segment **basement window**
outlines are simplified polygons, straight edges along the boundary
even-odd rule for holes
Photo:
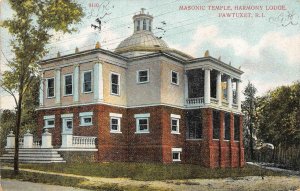
[[[172,160],[173,162],[177,162],[181,161],[181,156],[182,148],[172,148]]]

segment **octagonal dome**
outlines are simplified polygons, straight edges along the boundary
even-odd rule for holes
[[[144,51],[159,50],[163,50],[168,48],[168,46],[165,41],[162,40],[153,35],[153,33],[148,31],[139,31],[137,32],[136,32],[131,36],[122,41],[118,46],[115,51],[116,52],[118,53],[130,51]]]

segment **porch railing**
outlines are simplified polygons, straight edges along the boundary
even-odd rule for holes
[[[204,98],[202,97],[198,97],[200,98],[190,98],[186,99],[186,104],[192,106],[196,106],[205,104],[204,103]]]
[[[228,101],[226,100],[222,100],[222,106],[228,107],[229,105]]]
[[[96,148],[96,137],[80,136],[73,136],[72,142],[72,146],[78,148]]]
[[[232,106],[233,109],[238,109],[238,104],[233,103]]]
[[[211,97],[210,101],[211,99],[211,103],[216,104],[218,104],[218,99]]]

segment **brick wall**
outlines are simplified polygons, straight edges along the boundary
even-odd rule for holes
[[[73,113],[73,121],[74,125],[73,130],[74,135],[87,136],[98,136],[97,144],[98,152],[97,160],[101,162],[108,161],[152,162],[172,163],[172,148],[182,148],[181,163],[188,163],[199,164],[210,168],[219,167],[233,167],[244,166],[244,151],[242,141],[242,117],[240,117],[240,142],[234,141],[234,137],[233,114],[231,113],[230,133],[231,137],[230,141],[224,141],[224,112],[220,111],[220,140],[212,140],[213,128],[212,109],[208,108],[200,109],[196,110],[202,117],[202,127],[203,125],[202,139],[198,140],[186,140],[186,110],[165,106],[159,106],[135,108],[123,108],[104,105],[88,105],[90,106],[73,107],[57,109],[43,110],[39,111],[38,123],[42,128],[44,125],[43,115],[55,115],[55,128],[49,130],[53,135],[53,145],[60,147],[61,143],[61,114]],[[140,134],[136,132],[136,120],[134,114],[150,113],[149,124],[149,133]],[[121,133],[110,133],[110,113],[115,113],[122,114],[121,123]],[[93,125],[85,127],[79,127],[79,112],[89,112],[93,111]],[[180,115],[179,126],[179,130],[180,134],[171,134],[171,114]],[[40,128],[40,134],[42,129]]]

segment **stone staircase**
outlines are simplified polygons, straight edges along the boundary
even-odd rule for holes
[[[26,148],[20,148],[19,153],[19,162],[22,163],[64,163],[66,162],[57,151],[53,149],[33,148],[28,149]],[[14,149],[6,149],[6,154],[2,155],[0,158],[1,161],[4,162],[13,162],[14,158]]]

